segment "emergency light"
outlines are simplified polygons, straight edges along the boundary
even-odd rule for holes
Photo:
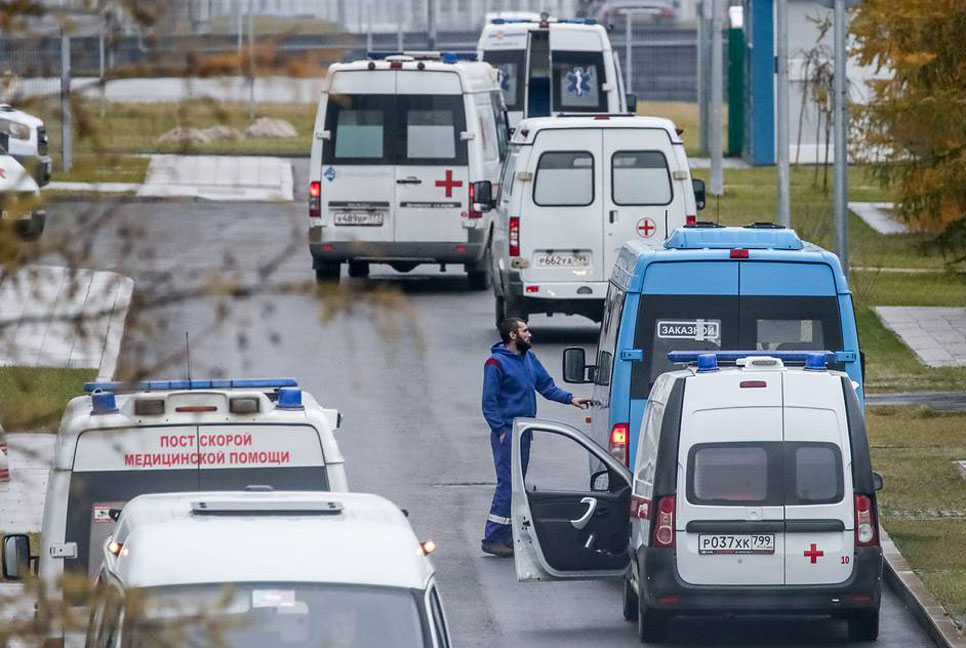
[[[284,409],[302,409],[302,393],[300,389],[296,387],[283,387],[278,390],[278,396],[277,407]]]
[[[717,368],[719,364],[736,364],[739,359],[751,357],[769,357],[781,360],[784,364],[803,365],[809,370],[825,370],[829,363],[836,361],[835,354],[829,351],[670,351],[667,357],[671,363],[678,364],[697,365],[699,371],[711,371]]]
[[[135,383],[113,382],[88,382],[84,384],[84,393],[92,393],[98,390],[105,392],[173,390],[230,389],[279,389],[287,387],[298,387],[297,382],[290,378],[275,378],[273,379],[200,380],[164,380],[142,381]]]

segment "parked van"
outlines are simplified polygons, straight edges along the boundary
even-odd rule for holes
[[[584,434],[567,425],[534,419],[516,419],[513,432],[512,519],[518,580],[624,579],[624,618],[637,621],[641,642],[663,639],[670,618],[684,615],[790,613],[824,614],[847,620],[850,639],[868,641],[877,637],[883,561],[878,532],[876,493],[883,481],[872,469],[862,407],[850,376],[827,368],[834,356],[823,352],[756,354],[684,352],[670,354],[669,362],[692,365],[687,369],[661,374],[653,384],[632,471]],[[520,468],[521,439],[530,436],[543,447],[554,441],[570,449],[571,471],[579,477],[589,460],[602,466],[587,486],[558,490],[539,487]],[[805,366],[790,368],[785,360]]]
[[[658,376],[673,367],[666,354],[673,350],[723,351],[728,350],[783,351],[826,350],[834,353],[832,368],[846,372],[857,384],[858,401],[863,402],[864,365],[858,339],[851,293],[837,256],[815,245],[801,240],[794,231],[766,223],[745,227],[687,226],[674,232],[661,250],[630,240],[622,249],[610,279],[594,366],[584,367],[584,350],[575,347],[564,351],[564,378],[569,382],[594,382],[591,436],[627,465],[635,458],[648,395]]]
[[[38,186],[44,186],[49,183],[52,172],[52,160],[48,152],[48,136],[42,119],[6,104],[0,104],[0,133],[9,136],[8,153],[20,163],[34,179]]]
[[[496,181],[508,146],[505,113],[494,69],[484,63],[459,61],[456,54],[429,54],[391,55],[381,59],[335,64],[329,67],[328,84],[318,107],[310,164],[309,245],[318,280],[338,280],[341,264],[347,262],[350,277],[366,276],[370,263],[387,263],[403,273],[425,263],[464,265],[472,288],[485,289],[489,284],[489,250],[492,216],[474,205],[473,182]]]
[[[37,183],[17,160],[6,153],[5,144],[7,140],[6,135],[0,135],[0,220],[5,224],[12,224],[15,231],[23,240],[36,240],[41,236],[45,227],[46,213],[42,206],[40,191]]]
[[[591,19],[553,19],[545,15],[539,20],[494,18],[483,28],[478,45],[480,58],[498,69],[511,127],[516,128],[521,119],[565,113],[623,113],[636,111],[636,98],[632,95],[626,95],[618,55],[613,51],[606,29]]]
[[[86,648],[110,646],[140,647],[149,645],[351,647],[430,648],[450,646],[450,639],[430,553],[435,545],[419,542],[403,512],[389,501],[373,494],[292,492],[201,493],[141,495],[122,508],[114,535],[99,548],[104,559],[97,577],[97,598],[88,628]]]
[[[341,421],[338,411],[323,407],[291,379],[262,380],[150,381],[130,386],[114,383],[87,383],[87,395],[69,401],[58,430],[44,508],[38,576],[53,589],[64,572],[94,576],[100,567],[103,544],[115,528],[110,512],[143,493],[241,489],[254,483],[282,490],[348,491],[342,456],[333,433]]]
[[[697,209],[704,207],[704,182],[692,179],[684,146],[673,123],[667,119],[621,115],[572,116],[523,120],[514,135],[501,182],[493,250],[493,273],[497,323],[508,315],[527,316],[534,313],[580,314],[600,322],[610,273],[626,240],[635,239],[647,247],[659,248],[672,230],[695,221]]]

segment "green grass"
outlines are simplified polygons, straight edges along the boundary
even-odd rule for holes
[[[672,120],[678,128],[683,130],[681,137],[685,144],[686,151],[689,156],[696,156],[700,154],[700,117],[698,103],[680,102],[639,101],[637,105],[637,115],[661,117]],[[723,108],[723,132],[725,136],[724,146],[727,150],[728,115],[727,104]]]
[[[96,371],[89,369],[73,369],[11,366],[0,368],[0,423],[6,431],[55,431],[68,399],[82,394],[83,383],[95,379]]]
[[[143,156],[110,154],[104,155],[82,154],[75,157],[73,161],[73,166],[70,172],[65,172],[56,168],[54,172],[56,182],[113,183],[143,183],[151,159]]]
[[[870,408],[867,417],[874,468],[883,476],[885,484],[878,498],[881,522],[906,558],[932,592],[961,623],[966,618],[966,565],[961,558],[966,552],[966,486],[952,461],[966,459],[966,414],[939,414],[920,408],[880,408]]]

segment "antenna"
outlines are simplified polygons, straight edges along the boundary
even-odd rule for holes
[[[191,378],[191,369],[190,348],[190,344],[189,335],[187,331],[185,332],[186,348],[187,374],[187,378],[190,382]]]
[[[720,224],[720,194],[716,194],[716,224]]]

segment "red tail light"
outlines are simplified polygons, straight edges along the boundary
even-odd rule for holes
[[[660,498],[657,505],[654,509],[655,513],[652,523],[652,546],[663,548],[673,548],[675,544],[674,522],[675,500],[674,496],[672,495]]]
[[[516,257],[520,256],[520,217],[509,217],[509,232],[508,236],[509,248],[509,255],[512,257]]]
[[[309,193],[309,218],[321,218],[321,182],[317,181],[310,182]]]
[[[687,215],[686,218],[686,225],[695,225],[696,223],[696,216],[694,215]]]
[[[630,517],[633,518],[643,520],[651,520],[651,501],[645,498],[637,495],[632,495],[630,507]]]
[[[862,494],[855,494],[855,546],[862,547],[878,546],[879,544],[877,517],[870,497]]]
[[[473,219],[477,219],[482,217],[482,212],[476,211],[474,210],[475,196],[475,191],[474,186],[471,181],[469,184],[469,203],[467,212],[468,218]]]
[[[749,258],[749,251],[746,249],[730,249],[730,258]]]
[[[609,439],[609,453],[625,465],[628,465],[628,449],[629,427],[628,423],[619,423],[614,425],[611,431]]]

